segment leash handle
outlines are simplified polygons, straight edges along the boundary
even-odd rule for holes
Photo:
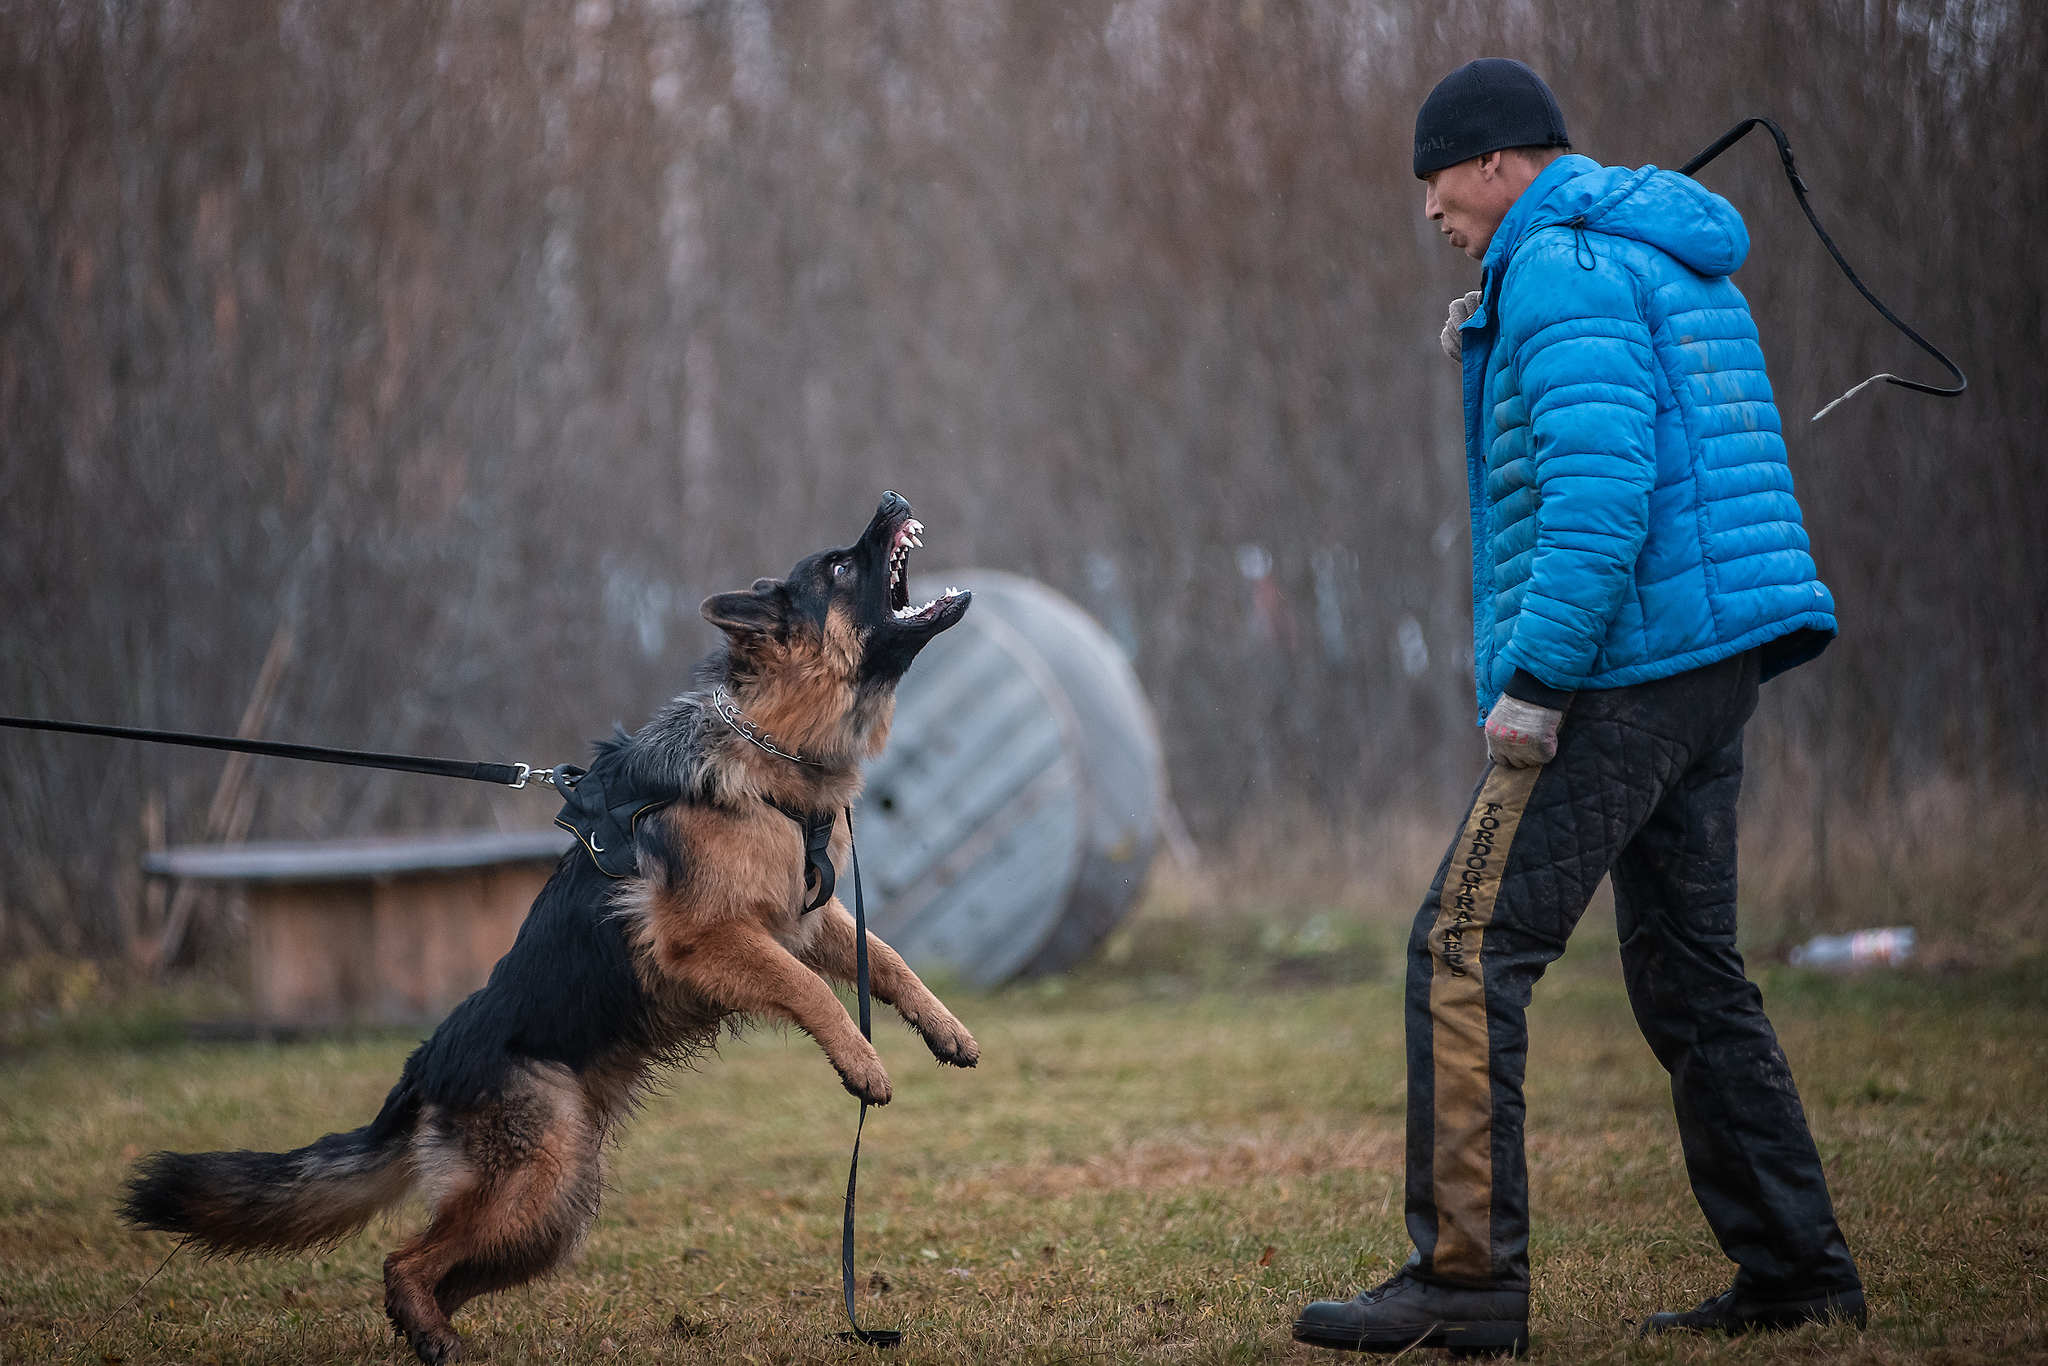
[[[1966,391],[1969,381],[1957,365],[1884,305],[1856,275],[1818,219],[1809,202],[1807,187],[1798,173],[1787,137],[1777,123],[1765,117],[1752,117],[1736,125],[1680,169],[1679,173],[1691,177],[1758,125],[1766,128],[1776,143],[1786,176],[1806,217],[1839,267],[1860,293],[1885,318],[1944,367],[1957,380],[1954,388],[1933,386],[1886,373],[1871,376],[1826,405],[1809,420],[1816,421],[1861,390],[1879,380],[1914,391],[1940,397],[1954,398]]]
[[[0,727],[91,735],[199,748],[474,780],[520,788],[531,778],[552,784],[551,772],[526,765],[444,759],[360,751],[139,728],[0,716]]]
[[[855,1312],[855,1204],[860,1143],[870,1103],[862,1101],[846,1190],[842,1239],[842,1274],[845,1310],[852,1331],[837,1334],[839,1338],[878,1347],[892,1347],[901,1344],[903,1333],[897,1329],[870,1330],[860,1327]],[[850,805],[846,811],[855,888],[855,903],[858,1022],[863,1038],[871,1042],[871,1020],[869,974],[863,894],[857,852],[852,840],[853,826]]]

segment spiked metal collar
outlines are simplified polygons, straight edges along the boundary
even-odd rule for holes
[[[745,740],[766,752],[788,760],[809,766],[822,768],[826,765],[780,747],[771,735],[745,715],[724,685],[720,684],[715,688],[712,699],[714,709],[719,717]]]

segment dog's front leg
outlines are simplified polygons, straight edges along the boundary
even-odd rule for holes
[[[870,932],[867,937],[872,996],[895,1007],[904,1020],[920,1033],[937,1059],[960,1067],[975,1067],[979,1054],[978,1044],[962,1023],[932,993],[894,950]],[[853,983],[857,975],[856,922],[835,897],[816,913],[821,919],[802,960],[820,974],[842,982]]]
[[[853,1095],[878,1106],[891,1100],[891,1083],[877,1053],[862,1035],[830,988],[760,926],[742,921],[722,921],[696,930],[687,937],[659,944],[654,955],[663,972],[722,1007],[752,1015],[777,1017],[794,1024],[818,1042]]]

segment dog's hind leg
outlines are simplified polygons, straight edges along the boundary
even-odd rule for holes
[[[419,1162],[428,1182],[434,1211],[428,1228],[390,1255],[385,1264],[386,1314],[427,1366],[462,1360],[463,1344],[449,1319],[464,1303],[479,1295],[521,1284],[556,1268],[574,1251],[595,1216],[602,1189],[601,1136],[572,1077],[560,1068],[536,1068],[498,1103],[462,1116],[433,1118],[423,1127]]]
[[[936,1058],[956,1066],[974,1067],[979,1058],[978,1044],[960,1021],[931,992],[893,949],[869,932],[867,938],[872,996],[895,1007],[904,1020],[919,1032]],[[835,980],[852,984],[857,974],[855,921],[835,897],[817,912],[821,920],[801,960],[815,972]]]

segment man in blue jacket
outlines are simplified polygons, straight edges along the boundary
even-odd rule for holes
[[[1524,1013],[1535,982],[1559,954],[1601,877],[1612,874],[1626,985],[1639,1026],[1670,1075],[1689,1181],[1735,1271],[1732,1288],[1690,1312],[1653,1314],[1644,1331],[1761,1329],[1866,1317],[1861,1284],[1837,1222],[1786,1060],[1735,948],[1736,807],[1743,731],[1763,680],[1819,655],[1836,632],[1832,601],[1811,560],[1753,318],[1729,276],[1745,260],[1749,238],[1735,209],[1688,178],[1651,168],[1632,171],[1573,155],[1550,89],[1521,62],[1483,58],[1438,84],[1418,114],[1414,165],[1430,220],[1483,268],[1479,290],[1453,305],[1444,348],[1462,362],[1472,529],[1476,685],[1491,763],[1415,924],[1409,951],[1406,1222],[1415,1250],[1396,1277],[1351,1299],[1306,1305],[1293,1335],[1316,1345],[1393,1353],[1414,1345],[1493,1352],[1527,1347],[1528,1202],[1523,1140]]]

